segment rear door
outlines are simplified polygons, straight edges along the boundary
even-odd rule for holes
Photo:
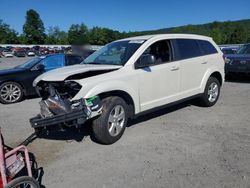
[[[181,93],[184,97],[187,97],[198,93],[201,85],[202,80],[209,66],[209,62],[206,57],[205,59],[197,41],[198,40],[190,39],[175,39],[173,43],[174,43],[174,47],[176,52],[176,57],[179,61],[180,65],[181,79],[180,87]]]

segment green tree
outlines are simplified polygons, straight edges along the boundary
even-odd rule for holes
[[[64,31],[60,31],[58,34],[58,36],[57,41],[58,39],[57,43],[60,44],[64,45],[69,44],[68,39],[68,33]]]
[[[223,44],[224,42],[224,38],[223,34],[219,29],[215,28],[211,30],[209,36],[211,36],[216,43],[219,44]]]
[[[89,32],[88,39],[90,44],[103,45],[111,42],[118,39],[123,38],[124,38],[125,35],[124,35],[118,31],[116,31],[106,28],[97,27],[93,27]]]
[[[0,43],[5,44],[14,44],[18,43],[18,39],[17,35],[18,35],[16,31],[10,28],[10,26],[2,21],[1,19],[0,22]]]
[[[46,36],[45,34],[45,30],[44,25],[40,17],[40,16],[35,10],[31,9],[26,12],[26,21],[24,25],[23,26],[23,32],[26,38],[27,43],[30,44],[43,44]]]
[[[234,29],[230,37],[230,41],[228,42],[232,43],[237,44],[243,43],[246,43],[248,38],[248,34],[245,28],[241,26],[237,26],[239,27],[236,27],[236,29]]]
[[[106,42],[104,31],[103,32],[102,28],[98,27],[93,27],[89,32],[88,39],[90,44],[101,45],[105,44]]]
[[[45,42],[47,44],[68,44],[68,36],[66,32],[62,31],[60,31],[59,27],[49,27],[47,36]]]
[[[78,25],[80,24],[72,24],[70,28],[69,27],[68,36],[68,40],[70,44],[76,45],[80,45],[88,43],[88,31],[89,33],[87,26],[82,23],[82,24]]]
[[[20,44],[27,44],[27,39],[24,34],[22,34],[18,36],[18,40]]]

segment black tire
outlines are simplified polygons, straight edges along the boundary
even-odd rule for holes
[[[23,177],[19,177],[15,179],[6,185],[4,188],[14,188],[19,186],[22,187],[21,185],[24,184],[30,185],[33,188],[40,188],[40,186],[38,182],[33,178],[28,176],[21,176]]]
[[[10,104],[19,102],[23,99],[24,93],[22,88],[21,85],[15,82],[6,82],[0,85],[0,103],[5,104]],[[4,99],[2,95],[1,96],[2,90],[5,86],[10,85],[10,84],[16,87],[20,90],[20,96],[15,100],[10,101],[12,100],[10,100]]]
[[[109,145],[107,144],[112,144],[119,140],[123,134],[127,125],[128,115],[128,106],[125,101],[121,98],[116,96],[112,97],[108,97],[104,99],[103,100],[103,108],[102,113],[98,118],[94,119],[92,124],[94,140],[98,142],[99,143]],[[115,109],[115,108],[119,108],[122,107],[125,115],[124,116],[123,126],[118,127],[120,128],[119,133],[118,131],[116,136],[115,134],[115,130],[116,128],[111,129],[111,127],[116,127],[119,125],[113,125],[113,123],[110,124],[110,123],[109,119]],[[113,131],[109,131],[114,129],[114,133],[110,133],[113,132]]]
[[[199,101],[201,105],[202,106],[206,107],[210,107],[214,105],[215,105],[220,95],[220,87],[221,87],[220,83],[217,78],[213,77],[210,77],[207,82],[204,92],[200,98],[199,97]],[[211,99],[209,95],[209,90],[212,85],[213,84],[217,85],[218,89],[218,94],[217,92],[216,99],[214,96],[213,100],[209,100]]]

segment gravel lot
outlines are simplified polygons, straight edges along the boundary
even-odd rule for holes
[[[43,168],[44,172],[42,179],[42,185],[49,188],[79,188],[83,187],[90,188],[112,188],[143,187],[148,188],[173,187],[194,188],[198,187],[239,188],[250,188],[250,82],[245,79],[232,82],[226,82],[222,90],[220,98],[216,106],[209,108],[202,108],[189,103],[185,103],[142,116],[131,122],[121,140],[114,144],[109,146],[100,145],[92,141],[88,135],[88,129],[80,132],[76,130],[55,133],[45,138],[37,138],[28,146],[30,150],[36,157],[38,165]],[[20,103],[11,105],[0,105],[0,124],[7,144],[13,146],[21,142],[30,135],[33,131],[29,124],[29,118],[34,116],[39,112],[38,99],[29,99]],[[0,58],[0,69],[11,67],[24,62],[27,58],[14,58],[10,59]]]

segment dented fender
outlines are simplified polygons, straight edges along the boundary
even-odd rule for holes
[[[94,86],[91,86],[86,83],[87,84],[80,84],[84,86],[82,88],[72,100],[76,100],[82,98],[89,98],[95,96],[97,96],[102,93],[116,91],[121,91],[125,92],[129,95],[130,95],[134,103],[135,111],[135,113],[139,113],[140,111],[139,98],[138,91],[130,85],[123,81],[113,80],[108,81],[102,82],[98,84],[94,84]]]

